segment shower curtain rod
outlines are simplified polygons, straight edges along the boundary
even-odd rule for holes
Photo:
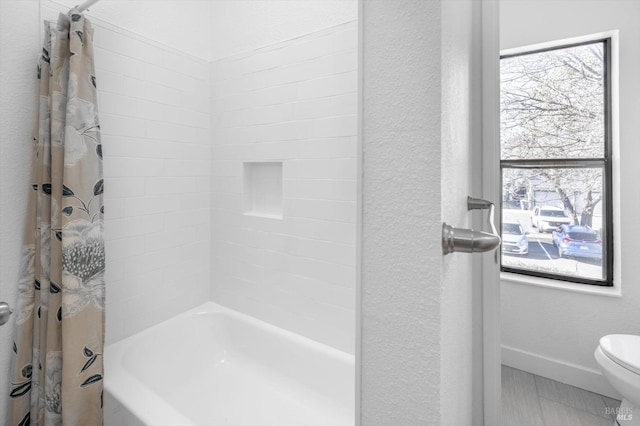
[[[77,9],[81,12],[85,11],[86,10],[93,5],[99,1],[100,0],[88,0],[83,3],[82,4],[75,7]]]

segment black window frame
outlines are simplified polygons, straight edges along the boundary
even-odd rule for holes
[[[599,43],[603,43],[604,75],[604,147],[603,158],[581,158],[571,159],[567,158],[553,159],[517,159],[503,160],[500,153],[500,194],[504,192],[503,181],[503,173],[505,168],[537,169],[542,168],[603,168],[603,188],[604,194],[602,198],[604,215],[602,238],[603,250],[602,266],[605,270],[604,278],[600,280],[511,267],[502,265],[502,252],[500,256],[500,268],[501,272],[565,281],[575,283],[609,287],[613,287],[614,273],[614,237],[613,214],[613,173],[612,154],[613,150],[612,101],[612,37],[603,37],[577,43],[558,44],[548,48],[528,50],[512,54],[500,55],[500,60],[520,56]],[[499,208],[503,208],[502,197]]]

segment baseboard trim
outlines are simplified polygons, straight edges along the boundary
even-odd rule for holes
[[[570,385],[616,399],[622,399],[621,395],[613,389],[601,372],[593,369],[564,361],[552,358],[507,346],[502,345],[502,364]]]

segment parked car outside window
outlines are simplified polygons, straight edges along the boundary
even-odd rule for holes
[[[542,233],[556,229],[564,224],[570,224],[571,220],[565,213],[563,209],[557,207],[547,206],[540,207],[536,205],[531,214],[531,225],[537,228]]]
[[[502,228],[502,251],[506,253],[519,254],[524,255],[528,253],[528,240],[527,236],[528,232],[525,232],[520,223],[516,221],[503,221]]]
[[[562,225],[558,231],[554,231],[552,235],[553,241],[558,250],[558,255],[560,258],[565,257],[586,258],[595,259],[602,259],[602,242],[598,233],[587,226],[573,225]]]

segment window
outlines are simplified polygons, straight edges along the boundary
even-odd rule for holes
[[[601,39],[582,43],[501,56],[500,133],[503,239],[501,265],[503,271],[587,284],[613,286],[612,168],[611,155],[611,39]]]

